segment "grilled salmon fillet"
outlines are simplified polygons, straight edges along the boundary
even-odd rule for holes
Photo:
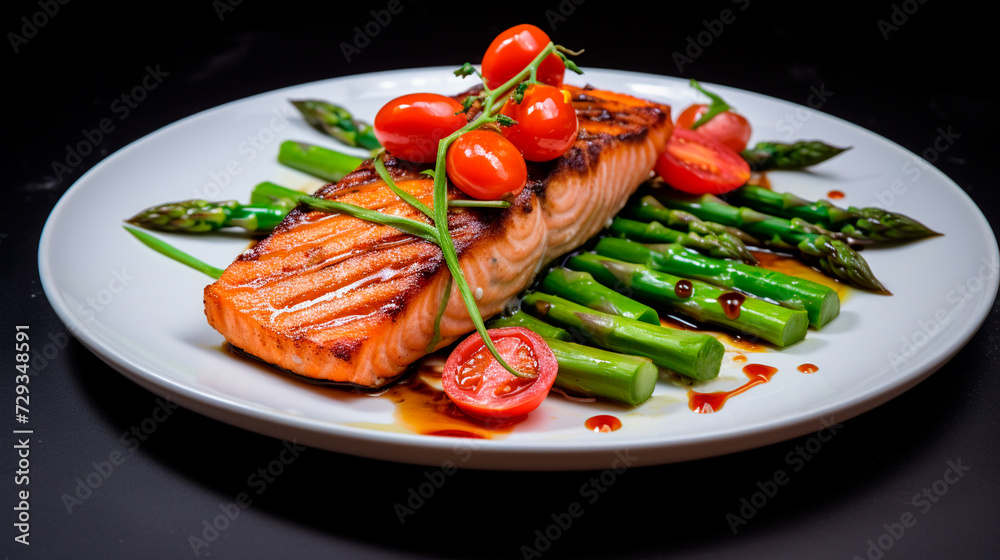
[[[206,319],[236,350],[308,379],[378,389],[403,374],[408,366],[430,351],[448,344],[475,329],[438,246],[390,227],[342,215],[299,208],[293,210],[271,235],[238,257],[204,293]],[[647,177],[672,132],[669,107],[614,92],[569,86],[580,124],[577,141],[562,158],[541,164],[529,164],[529,181],[507,209],[457,209],[450,211],[449,224],[461,265],[484,319],[501,312],[552,259],[571,251],[599,232]],[[367,162],[339,182],[324,187],[315,195],[421,221],[429,221],[423,214],[397,197]],[[386,164],[398,186],[432,206],[433,181],[416,166],[389,158]],[[449,198],[465,196],[450,188]]]

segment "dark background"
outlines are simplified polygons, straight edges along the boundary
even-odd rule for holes
[[[516,558],[580,496],[580,488],[601,472],[537,473],[458,471],[402,525],[393,507],[439,470],[363,459],[308,448],[260,496],[247,486],[247,477],[279,456],[283,443],[179,409],[131,452],[120,436],[152,416],[158,400],[99,361],[65,332],[40,289],[36,262],[38,237],[51,207],[82,173],[119,148],[180,118],[246,96],[313,80],[379,70],[476,62],[495,33],[519,22],[536,23],[563,45],[587,48],[580,65],[686,77],[742,88],[804,105],[814,86],[833,93],[821,110],[863,126],[920,155],[946,132],[955,140],[934,164],[966,190],[997,228],[996,176],[986,170],[996,154],[996,92],[987,85],[995,60],[995,17],[953,1],[838,3],[705,2],[640,4],[577,0],[430,6],[403,0],[402,9],[348,64],[340,48],[389,1],[320,4],[207,1],[181,4],[42,2],[5,3],[4,89],[15,94],[4,121],[5,204],[0,205],[0,256],[4,293],[2,329],[29,323],[33,333],[64,344],[32,377],[31,547],[13,543],[15,453],[5,427],[0,455],[0,549],[13,558],[184,558],[194,556],[190,535],[211,539],[199,553],[212,558],[336,557],[341,558]],[[790,471],[786,456],[810,437],[723,457],[626,471],[557,538],[541,556],[575,558],[854,558],[1000,558],[1000,491],[996,368],[1000,322],[995,307],[985,325],[958,356],[929,379],[886,405],[851,420],[734,534],[727,520],[780,470]],[[149,66],[170,74],[75,167],[58,177],[51,165],[111,112],[113,100],[139,83]],[[125,459],[71,514],[62,499],[118,451]],[[925,511],[913,506],[912,496],[942,480],[950,463],[970,469]],[[725,8],[736,18],[680,69],[672,56],[705,30],[718,29]],[[250,490],[254,502],[217,535],[203,532],[205,525]],[[13,372],[0,374],[2,401],[13,403]],[[2,364],[14,363],[9,348],[4,347]],[[909,511],[917,525],[899,525]]]

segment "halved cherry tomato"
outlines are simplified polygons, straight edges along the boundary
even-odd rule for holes
[[[399,158],[416,163],[430,163],[435,161],[439,141],[459,129],[468,122],[460,103],[446,96],[430,93],[415,93],[401,96],[389,102],[380,109],[374,120],[374,132],[376,137],[389,153]]]
[[[750,165],[737,153],[713,138],[699,132],[676,127],[665,151],[657,160],[654,170],[665,182],[678,189],[692,194],[720,194],[744,185],[750,177]]]
[[[521,24],[508,29],[499,34],[489,46],[482,60],[481,71],[487,82],[487,86],[493,89],[507,82],[532,62],[551,41],[548,35],[536,26],[528,24]],[[558,87],[562,85],[566,66],[556,54],[551,54],[539,66],[536,75],[537,81]]]
[[[751,136],[752,131],[751,126],[745,117],[731,111],[724,111],[717,114],[696,129],[698,132],[709,135],[736,152],[740,152],[744,150]],[[689,107],[683,111],[677,119],[676,126],[682,128],[691,129],[693,124],[708,110],[708,105],[698,104]]]
[[[473,130],[462,135],[453,142],[448,150],[446,158],[446,171],[448,176],[457,187],[466,194],[476,199],[495,199],[509,192],[519,193],[527,180],[527,170],[524,158],[512,143],[497,133],[484,130]]]
[[[532,84],[525,92],[521,102],[517,103],[512,99],[508,100],[500,112],[518,122],[516,125],[503,127],[503,136],[513,142],[527,160],[536,162],[549,161],[564,154],[575,140],[578,132],[578,119],[568,93],[553,86],[541,84]]]
[[[443,390],[463,412],[475,417],[493,419],[510,419],[522,417],[534,410],[543,402],[554,382],[558,369],[557,361],[551,349],[539,335],[522,327],[506,327],[487,331],[498,352],[505,361],[519,372],[536,375],[534,378],[521,378],[510,373],[492,356],[478,333],[474,333],[459,344],[447,359],[442,375]]]

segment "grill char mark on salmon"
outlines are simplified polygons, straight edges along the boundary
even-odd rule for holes
[[[343,215],[300,209],[293,210],[271,235],[237,258],[217,281],[205,288],[204,299],[208,322],[243,353],[310,380],[377,388],[389,383],[430,350],[445,346],[475,329],[456,287],[452,286],[436,340],[435,321],[451,277],[438,246],[395,229]],[[569,87],[580,123],[578,139],[563,157],[543,164],[529,164],[529,181],[507,209],[456,209],[449,212],[449,225],[463,271],[485,319],[500,312],[555,258],[574,249],[599,232],[649,174],[672,131],[669,107],[612,92]],[[339,182],[325,186],[315,195],[429,223],[423,214],[397,197],[367,162]],[[398,186],[432,207],[433,181],[409,163],[388,158],[386,164]],[[449,198],[465,196],[449,188]]]

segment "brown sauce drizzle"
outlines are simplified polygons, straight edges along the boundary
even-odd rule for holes
[[[842,303],[848,295],[849,291],[849,286],[826,275],[795,258],[790,256],[762,251],[753,251],[753,255],[757,258],[760,267],[816,282],[835,290]]]
[[[701,393],[692,390],[688,390],[689,408],[696,413],[712,413],[721,409],[729,398],[742,393],[757,385],[767,383],[778,370],[774,367],[761,364],[749,364],[743,367],[743,372],[749,379],[746,383],[732,390],[707,393]]]
[[[726,292],[719,296],[717,299],[722,307],[724,312],[728,318],[735,320],[739,318],[742,305],[746,298],[744,295],[736,292]]]
[[[615,431],[621,428],[622,424],[621,420],[614,416],[610,415],[597,415],[587,419],[584,424],[588,430],[599,433],[605,433]]]
[[[676,296],[683,299],[686,299],[691,297],[693,293],[693,286],[691,282],[687,280],[682,279],[675,284],[674,291]]]
[[[416,433],[432,436],[489,439],[508,434],[523,418],[500,423],[474,418],[460,411],[443,392],[423,380],[441,376],[439,369],[417,363],[411,376],[386,390],[382,395],[396,404],[395,416],[399,424]],[[710,413],[720,410],[730,398],[769,381],[778,369],[762,364],[746,364],[742,371],[749,378],[746,383],[732,390],[708,393],[688,391],[689,408],[698,413]],[[784,255],[754,251],[762,267],[809,279],[834,288],[843,301],[847,291],[846,286],[829,278],[795,259]],[[739,349],[732,359],[733,363],[746,363],[747,357],[741,352],[763,352],[767,347],[733,333],[719,332],[691,323],[689,318],[663,314],[660,323],[671,328],[706,332]],[[616,431],[622,427],[621,420],[611,415],[596,415],[583,422],[588,430],[600,432]],[[727,316],[737,319],[746,296],[737,292],[727,292],[718,298]],[[681,280],[673,288],[678,297],[685,298],[693,296],[693,287],[688,280]],[[809,374],[819,370],[814,364],[802,364],[797,367],[798,371]],[[442,361],[445,356],[437,354]]]
[[[763,352],[768,349],[765,345],[756,343],[753,338],[745,338],[741,333],[732,333],[714,330],[704,325],[696,325],[685,319],[671,315],[663,314],[660,319],[660,324],[668,328],[673,328],[683,330],[703,332],[714,336],[725,344],[735,347],[744,352]]]
[[[419,367],[416,371],[406,379],[390,387],[382,395],[396,404],[395,417],[399,424],[417,433],[425,435],[482,439],[491,439],[497,436],[508,434],[523,418],[500,422],[474,418],[462,412],[445,393],[424,381],[423,376],[431,377],[441,375],[431,368]]]
[[[771,190],[772,187],[769,180],[768,176],[764,172],[752,171],[750,179],[748,180],[748,184]]]

